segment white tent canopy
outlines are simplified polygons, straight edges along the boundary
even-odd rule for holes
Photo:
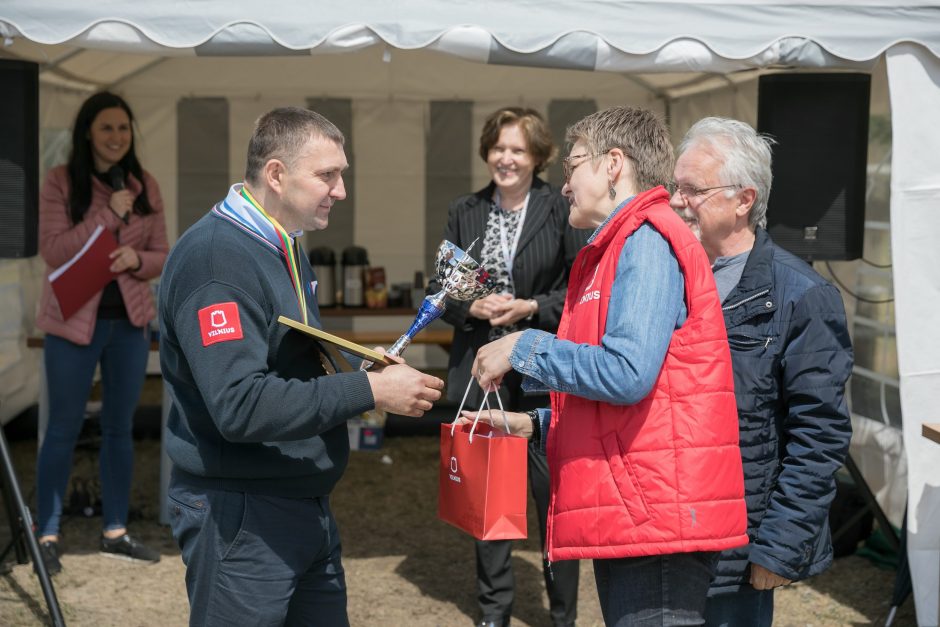
[[[940,52],[940,33],[936,3],[863,0],[832,2],[814,0],[798,3],[745,0],[718,2],[704,0],[668,1],[566,0],[391,3],[379,0],[339,3],[287,1],[273,6],[255,2],[174,2],[171,8],[164,3],[100,2],[84,8],[66,0],[46,0],[39,9],[31,0],[6,1],[2,16],[10,35],[19,35],[37,43],[160,54],[190,54],[215,56],[274,55],[344,52],[383,43],[399,49],[435,49],[482,62],[621,71],[723,71],[780,64],[810,67],[844,67],[847,63],[873,60],[894,44],[910,41],[924,46],[936,57]]]
[[[527,85],[536,99],[562,84],[567,93],[595,94],[602,105],[625,99],[667,110],[688,94],[751,79],[754,71],[773,69],[867,70],[885,60],[891,99],[893,141],[891,215],[896,327],[909,493],[909,547],[919,624],[937,626],[940,568],[940,474],[931,471],[940,449],[920,436],[921,423],[940,420],[933,410],[940,394],[940,286],[936,273],[940,260],[940,94],[940,3],[863,0],[782,2],[747,0],[561,0],[517,1],[415,0],[411,2],[368,1],[337,3],[289,0],[269,4],[243,0],[154,2],[102,1],[85,6],[68,0],[5,0],[0,7],[0,56],[38,60],[44,85],[85,89],[116,86],[150,98],[176,98],[188,94],[243,94],[245,115],[291,95],[294,84],[330,85],[331,93],[377,98],[457,97],[473,89],[499,105],[515,98],[519,67],[540,68]],[[444,73],[432,60],[441,53],[453,57]],[[155,120],[168,109],[147,104]],[[379,109],[373,109],[377,127],[386,120]],[[400,58],[409,62],[401,66],[387,61]],[[256,94],[257,107],[246,102]],[[458,63],[457,57],[480,65]]]

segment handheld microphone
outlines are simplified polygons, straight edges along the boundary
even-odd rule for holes
[[[112,189],[115,191],[119,191],[125,189],[124,172],[120,165],[114,165],[108,170],[108,174]]]
[[[108,171],[109,180],[110,180],[113,191],[120,191],[126,188],[125,187],[124,172],[120,165],[114,164]],[[129,223],[129,212],[124,215],[121,218],[125,225]]]

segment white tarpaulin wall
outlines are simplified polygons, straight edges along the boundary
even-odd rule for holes
[[[909,547],[919,624],[937,626],[940,565],[940,474],[935,471],[940,449],[920,436],[920,423],[935,422],[940,388],[940,246],[940,7],[938,3],[863,0],[790,2],[667,0],[639,2],[604,0],[350,2],[329,4],[284,0],[275,5],[245,1],[176,1],[167,10],[159,3],[99,2],[85,7],[66,0],[6,0],[0,7],[0,36],[8,38],[13,55],[43,61],[44,84],[116,86],[132,100],[148,143],[143,161],[155,172],[167,199],[175,198],[173,168],[149,157],[174,154],[165,129],[189,71],[205,72],[205,85],[223,84],[224,93],[233,98],[232,132],[247,133],[246,119],[272,105],[317,96],[315,63],[332,73],[345,65],[383,45],[392,56],[437,51],[488,64],[477,69],[509,73],[441,75],[431,63],[425,71],[397,77],[374,67],[365,81],[360,67],[347,68],[345,95],[358,99],[367,135],[385,145],[358,155],[356,166],[381,178],[391,163],[406,177],[409,163],[422,158],[421,147],[401,154],[388,127],[420,128],[422,117],[413,102],[441,95],[435,88],[450,81],[483,81],[491,94],[474,107],[475,128],[487,105],[518,101],[540,105],[553,93],[594,97],[599,107],[625,101],[661,109],[691,90],[740,79],[732,71],[760,68],[868,69],[885,54],[891,94],[893,142],[891,217],[897,329],[905,442],[909,468]],[[497,64],[612,72],[596,83],[575,73],[540,75],[531,94],[520,93],[516,75]],[[389,194],[421,196],[421,190],[386,174],[383,183],[392,186],[361,199],[363,205],[382,201]],[[370,237],[382,232],[400,233],[405,220],[395,214],[378,223]],[[49,116],[61,115],[65,127],[81,96],[72,94],[73,102]],[[381,104],[377,93],[388,93],[391,84],[400,103]],[[562,89],[575,80],[585,80],[579,91]],[[369,78],[389,82],[380,90]],[[231,143],[244,145],[243,136],[233,136]],[[543,81],[554,87],[538,92]],[[264,65],[257,57],[274,56]],[[303,82],[311,89],[293,89]]]
[[[921,422],[938,422],[940,383],[940,252],[937,242],[940,231],[940,135],[937,124],[940,113],[940,59],[910,44],[891,48],[887,56],[893,117],[892,242],[895,284],[895,305],[902,408],[904,416],[904,443],[908,459],[908,550],[919,624],[938,625],[937,597],[940,578],[940,474],[937,462],[940,456],[937,445],[921,436]]]

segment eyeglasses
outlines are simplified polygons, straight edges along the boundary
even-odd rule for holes
[[[682,196],[686,202],[690,202],[694,198],[698,198],[710,192],[725,189],[739,188],[743,186],[739,184],[735,184],[715,186],[703,188],[699,188],[689,185],[678,185],[673,182],[672,188]]]
[[[562,160],[563,170],[566,182],[568,182],[574,170],[580,165],[585,162],[586,159],[592,159],[607,153],[600,153],[590,154],[584,153],[586,154],[571,155],[563,159]],[[577,159],[585,159],[573,165],[572,166],[571,161]]]

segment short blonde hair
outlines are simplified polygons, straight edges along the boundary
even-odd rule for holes
[[[614,107],[586,116],[567,129],[566,140],[570,145],[583,140],[592,154],[604,154],[614,148],[619,148],[633,163],[637,190],[642,191],[661,185],[665,185],[673,178],[674,154],[668,129],[659,116],[647,109],[628,107]]]

